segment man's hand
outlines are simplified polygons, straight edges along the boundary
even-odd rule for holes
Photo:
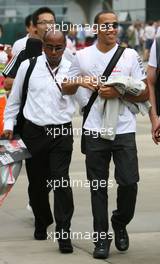
[[[83,76],[85,77],[80,76],[79,78],[78,76],[79,81],[79,85],[83,87],[91,90],[94,91],[98,89],[99,89],[98,82],[98,81],[97,77],[89,76]]]
[[[75,94],[79,86],[81,86],[83,87],[91,90],[94,91],[100,88],[99,87],[98,85],[99,83],[98,77],[90,76],[76,76],[76,77],[68,79],[66,78],[64,78],[63,82],[61,86],[62,86],[62,90],[64,94],[68,94],[70,95]]]
[[[14,79],[9,77],[6,77],[4,81],[4,88],[6,91],[10,91],[12,87]]]
[[[157,115],[152,115],[151,120],[152,126],[151,130],[152,138],[154,142],[154,143],[158,145],[158,144],[160,141],[160,120]]]
[[[10,140],[13,138],[13,131],[11,130],[4,130],[2,135],[0,136]]]
[[[160,140],[160,119],[158,123],[157,121],[157,125],[154,130],[152,136],[152,138],[155,143],[155,144],[159,144]]]
[[[120,97],[120,93],[112,86],[100,86],[99,91],[98,89],[99,96],[105,99],[111,99]]]

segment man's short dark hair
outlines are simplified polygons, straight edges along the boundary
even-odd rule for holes
[[[104,14],[110,14],[110,13],[115,15],[117,14],[113,11],[103,11],[99,12],[95,17],[94,20],[94,24],[98,24],[99,22],[99,17]]]
[[[32,20],[32,14],[29,14],[25,19],[25,25],[26,27],[30,27]]]
[[[37,24],[38,18],[39,20],[39,15],[43,14],[44,13],[49,13],[53,15],[53,16],[55,20],[55,15],[54,10],[53,12],[50,8],[46,7],[42,7],[38,9],[32,14],[32,21],[34,26],[38,25]]]

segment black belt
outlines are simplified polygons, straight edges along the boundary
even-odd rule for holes
[[[33,123],[29,120],[27,120],[26,118],[25,123],[30,125],[31,126],[36,128],[40,128],[45,130],[49,128],[59,128],[68,127],[68,128],[72,126],[72,123],[70,122],[65,123],[61,124],[55,124],[57,125],[53,124],[49,124],[44,126],[40,126]]]

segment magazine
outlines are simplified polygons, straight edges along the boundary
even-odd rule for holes
[[[31,155],[27,149],[24,143],[21,138],[15,138],[11,140],[1,139],[0,140],[0,167],[5,166],[5,165],[20,161],[24,159],[30,158],[31,156]]]

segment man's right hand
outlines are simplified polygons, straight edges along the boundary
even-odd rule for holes
[[[99,81],[98,77],[90,76],[75,76],[77,77],[66,79],[68,78],[64,78],[63,82],[62,83],[62,88],[63,94],[67,94],[71,95],[75,93],[76,93],[77,90],[79,86],[81,86],[85,88],[89,89],[93,91],[95,91],[99,89]]]
[[[154,127],[154,131],[152,128],[152,138],[155,144],[159,144],[160,142],[160,121],[158,121],[156,127]]]
[[[98,78],[97,77],[89,76],[79,76],[78,79],[78,84],[83,87],[91,90],[94,91],[98,90],[99,88]]]
[[[4,130],[2,135],[1,136],[1,137],[11,140],[13,137],[13,131],[11,130]]]

